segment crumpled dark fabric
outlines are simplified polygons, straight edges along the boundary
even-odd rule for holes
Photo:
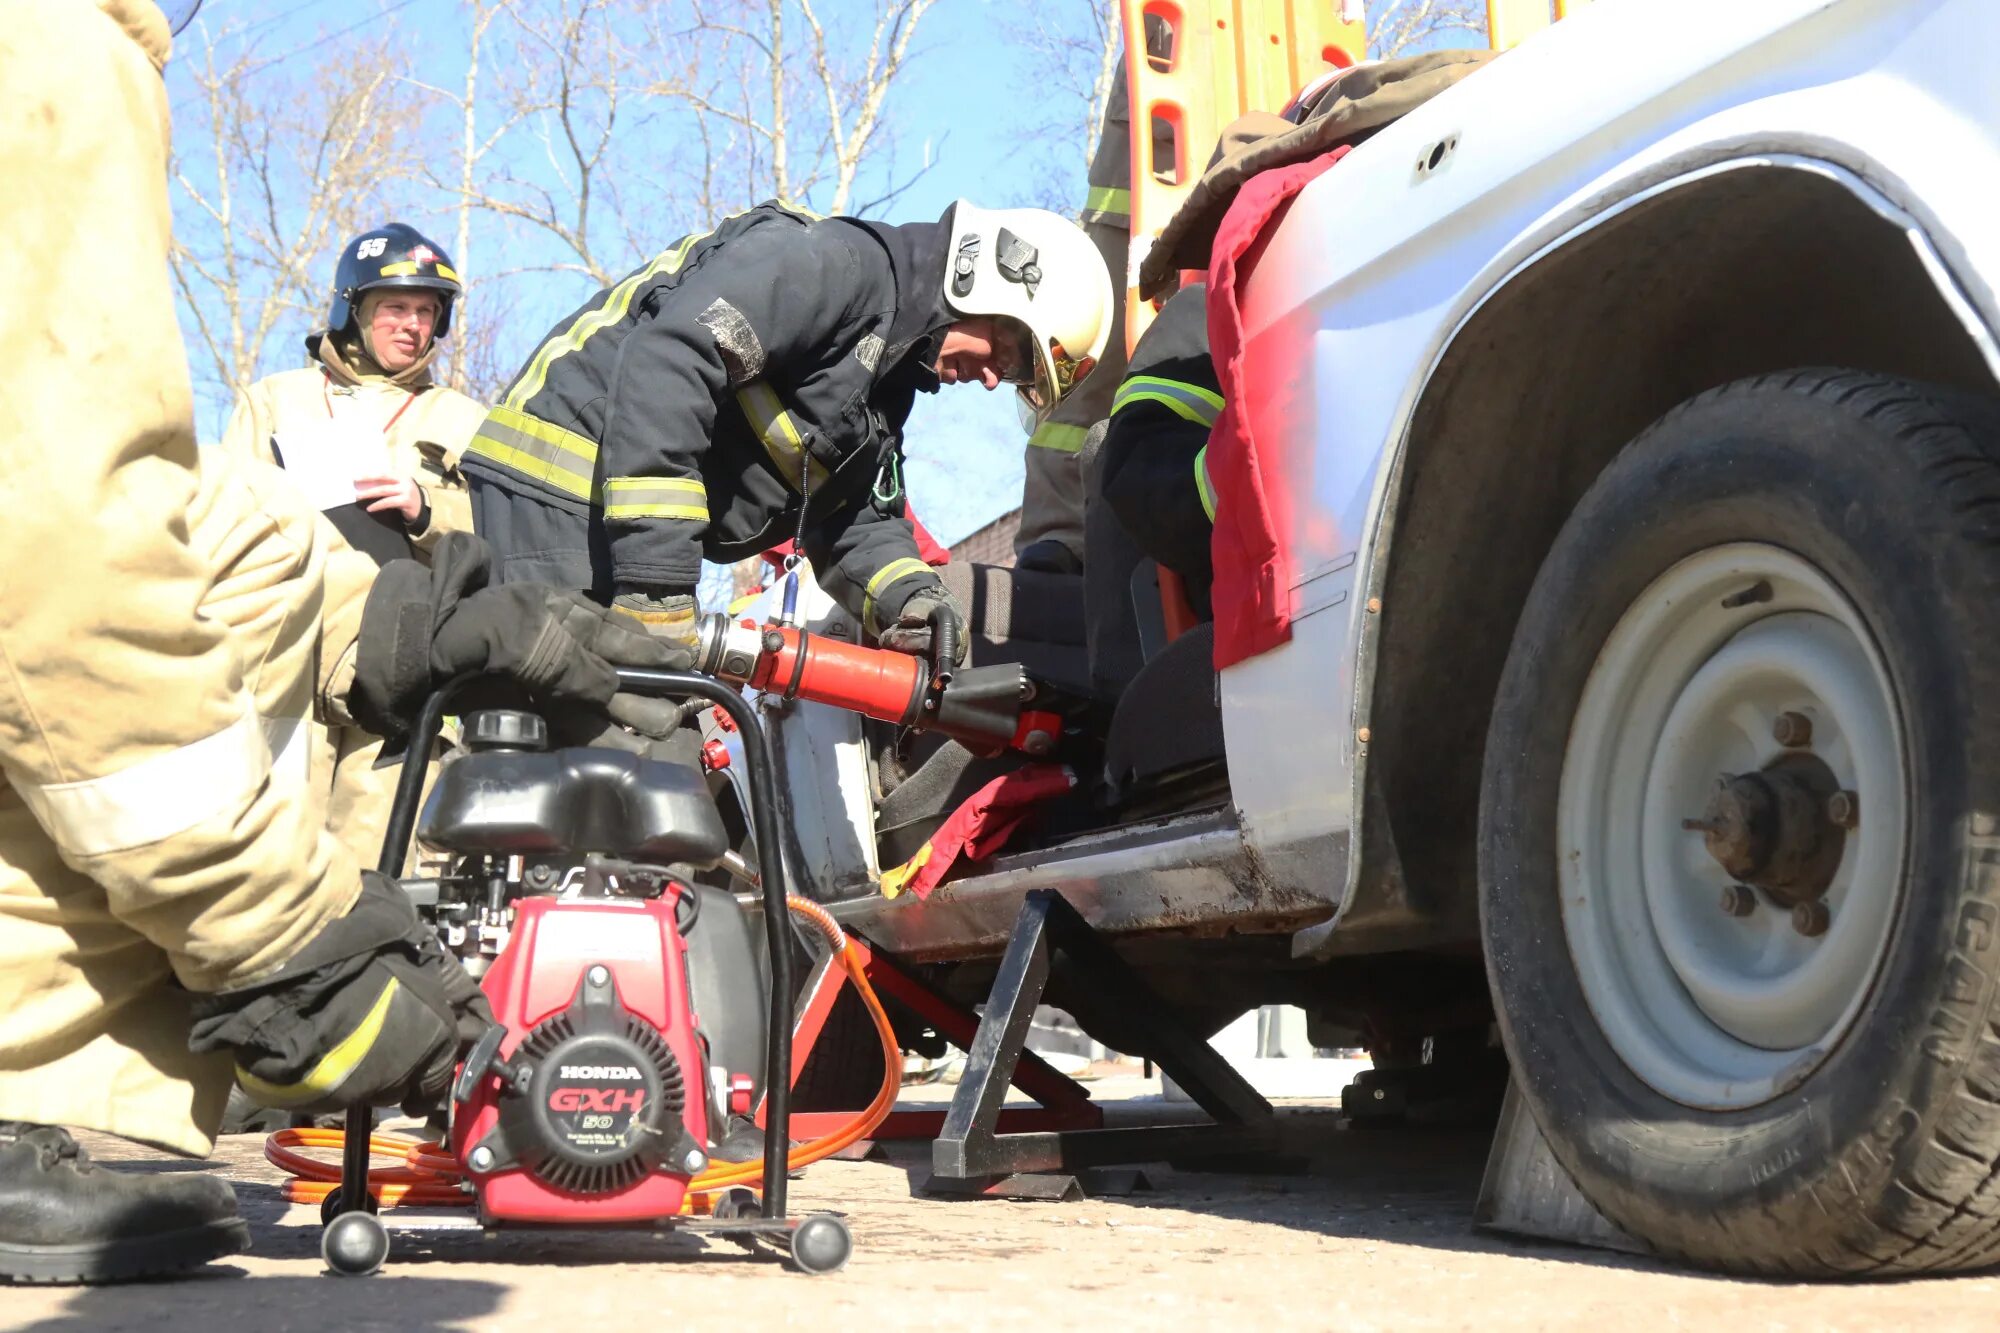
[[[1272,112],[1254,111],[1226,126],[1208,165],[1142,262],[1138,278],[1142,297],[1157,301],[1175,289],[1181,270],[1207,270],[1217,228],[1241,186],[1259,172],[1316,158],[1342,144],[1356,144],[1434,97],[1480,67],[1497,53],[1482,49],[1457,49],[1368,63],[1344,72],[1319,94],[1303,123],[1296,124]]]

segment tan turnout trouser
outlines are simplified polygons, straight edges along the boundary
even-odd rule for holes
[[[132,0],[47,0],[9,8],[0,69],[9,109],[0,120],[0,178],[9,182],[0,242],[12,265],[0,313],[0,515],[0,1118],[69,1123],[199,1153],[209,1148],[229,1079],[228,1062],[188,1056],[185,992],[230,988],[276,969],[351,904],[360,884],[353,861],[326,836],[306,724],[347,661],[368,576],[327,548],[332,535],[320,519],[258,495],[256,476],[220,468],[205,476],[192,434],[189,386],[167,272],[165,28],[155,7]]]

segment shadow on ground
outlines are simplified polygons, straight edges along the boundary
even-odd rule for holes
[[[1293,1166],[1263,1174],[1233,1162],[1228,1170],[1204,1170],[1197,1164],[1148,1164],[1139,1168],[1147,1186],[1124,1193],[1100,1196],[1134,1211],[1126,1226],[1171,1225],[1177,1216],[1192,1213],[1218,1221],[1261,1223],[1351,1241],[1415,1245],[1447,1252],[1521,1256],[1597,1269],[1703,1276],[1675,1264],[1634,1255],[1508,1235],[1475,1227],[1474,1216],[1492,1133],[1491,1127],[1435,1128],[1403,1125],[1335,1130],[1318,1146],[1304,1172]],[[931,1174],[930,1144],[882,1144],[881,1158],[903,1169],[914,1198],[929,1199],[924,1187]],[[938,1207],[989,1207],[989,1201],[938,1197]],[[1070,1205],[1051,1203],[1042,1205],[1058,1211]]]
[[[170,1301],[178,1308],[199,1300],[205,1325],[216,1330],[279,1328],[288,1330],[337,1329],[354,1333],[471,1333],[491,1327],[506,1289],[492,1282],[426,1276],[420,1279],[386,1276],[329,1287],[330,1279],[315,1277],[266,1277],[243,1282],[241,1270],[217,1266],[206,1275],[168,1284],[139,1284],[78,1289],[58,1314],[21,1327],[28,1333],[110,1333],[117,1330],[156,1330],[163,1326],[163,1306]]]

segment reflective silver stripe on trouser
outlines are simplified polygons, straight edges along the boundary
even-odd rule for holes
[[[282,784],[288,793],[304,793],[310,734],[302,719],[261,720],[248,711],[235,723],[208,737],[97,778],[60,784],[35,784],[10,771],[6,777],[59,847],[78,858],[108,855],[155,843],[182,833],[227,812],[246,807],[267,781]]]

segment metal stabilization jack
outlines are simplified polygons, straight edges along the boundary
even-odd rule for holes
[[[1334,1112],[1281,1115],[1127,964],[1056,890],[1039,890],[1027,894],[970,1049],[967,1066],[933,1150],[933,1172],[925,1189],[942,1195],[1053,1199],[1078,1198],[1086,1191],[1079,1174],[1095,1168],[1160,1161],[1296,1168],[1301,1147],[1336,1130],[1340,1117]],[[1139,1035],[1142,1054],[1170,1075],[1212,1119],[1211,1124],[1088,1129],[1029,1133],[999,1133],[1001,1108],[1058,951],[1075,963],[1074,985],[1089,987],[1093,1006],[1116,1015],[1126,1030]]]

